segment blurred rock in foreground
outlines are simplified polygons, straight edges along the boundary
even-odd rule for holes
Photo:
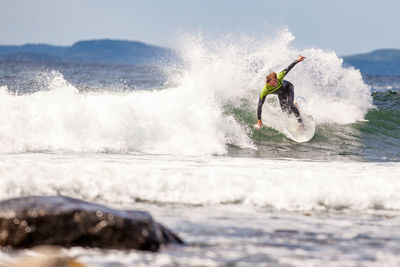
[[[131,249],[157,251],[162,244],[184,244],[180,238],[162,225],[154,221],[148,213],[140,211],[124,210],[118,210],[72,198],[57,196],[50,197],[36,196],[6,200],[0,202],[0,247],[19,249],[42,245],[55,245],[65,247],[79,246],[86,247],[94,247],[108,249]]]

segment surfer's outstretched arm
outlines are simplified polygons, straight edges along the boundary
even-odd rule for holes
[[[300,61],[296,60],[293,62],[287,67],[282,71],[283,73],[284,71],[285,75]]]
[[[299,56],[298,58],[282,71],[279,73],[278,77],[278,79],[281,78],[283,79],[283,77],[279,77],[279,76],[284,75],[282,76],[286,76],[291,69],[298,63],[304,60],[306,58],[303,56]]]
[[[259,126],[262,126],[262,122],[261,118],[262,112],[262,108],[266,98],[266,96],[262,97],[259,98],[259,99],[257,111],[258,123]]]

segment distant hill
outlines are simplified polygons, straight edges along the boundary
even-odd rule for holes
[[[157,64],[178,59],[176,52],[170,49],[134,41],[115,40],[107,39],[96,40],[80,41],[70,46],[58,46],[43,44],[27,44],[19,46],[0,45],[0,60],[50,62],[70,62],[83,63],[106,64],[121,64],[125,65],[138,64]],[[353,66],[358,69],[364,74],[400,75],[400,49],[382,49],[373,51],[369,53],[352,55],[343,57],[344,64],[348,66]]]
[[[95,63],[110,64],[122,64],[126,65],[133,64],[150,64],[164,62],[178,57],[173,50],[156,46],[146,44],[141,42],[104,39],[98,40],[80,41],[71,46],[55,46],[43,44],[29,44],[18,46],[8,46],[0,45],[0,58],[5,60],[22,61],[57,62]]]
[[[400,49],[383,49],[379,50],[376,50],[369,53],[363,54],[352,55],[343,57],[345,65],[353,66],[358,69],[364,74],[370,74],[393,75],[400,75]]]

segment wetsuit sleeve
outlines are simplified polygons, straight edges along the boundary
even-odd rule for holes
[[[266,98],[266,94],[265,96],[259,98],[258,106],[257,110],[257,114],[258,120],[261,120],[262,108]]]
[[[278,80],[281,80],[282,82],[283,79],[288,73],[299,61],[296,60],[292,63],[282,71],[278,74]]]

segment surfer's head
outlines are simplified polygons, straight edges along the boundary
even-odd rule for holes
[[[278,82],[277,78],[277,74],[274,72],[270,73],[270,74],[266,76],[266,83],[269,85],[274,87],[277,86],[277,82]]]

